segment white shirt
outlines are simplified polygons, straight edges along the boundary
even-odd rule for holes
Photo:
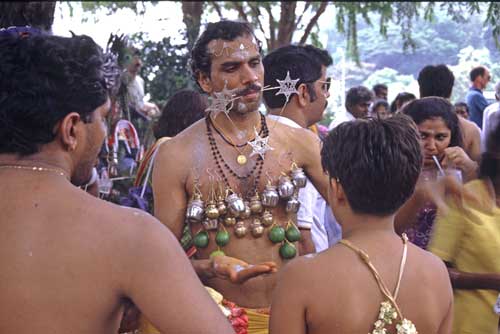
[[[307,228],[311,228],[311,236],[317,253],[326,249],[333,243],[329,243],[329,240],[341,239],[336,236],[330,237],[325,228],[325,224],[338,225],[333,215],[326,215],[325,213],[327,209],[331,211],[328,205],[309,179],[308,179],[305,187],[299,191],[298,199],[301,204],[297,216],[297,223],[299,227]],[[268,114],[267,117],[280,123],[295,128],[302,128],[300,125],[287,117]],[[338,228],[333,227],[333,231],[338,231]],[[325,222],[325,218],[330,220],[326,221]]]
[[[500,117],[495,115],[500,115],[500,102],[497,102],[490,105],[484,110],[483,115],[483,125],[481,133],[481,151],[485,153],[486,147],[486,141],[489,134],[493,131],[497,121],[493,121],[495,117]]]
[[[335,116],[335,117],[328,127],[329,130],[331,130],[340,124],[345,122],[352,121],[356,119],[349,111],[345,110],[336,115]]]

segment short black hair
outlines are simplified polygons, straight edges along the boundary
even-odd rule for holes
[[[348,111],[351,107],[356,105],[360,103],[372,101],[374,99],[374,95],[372,91],[370,91],[367,87],[363,86],[357,86],[349,89],[346,94],[345,106]]]
[[[471,82],[475,81],[475,80],[478,76],[482,76],[485,74],[486,68],[482,66],[477,66],[479,67],[475,67],[470,71],[469,76]]]
[[[177,92],[170,98],[162,109],[162,112],[160,117],[153,128],[154,135],[156,139],[163,137],[173,137],[197,121],[205,116],[205,111],[208,106],[208,100],[206,96],[191,90],[181,90]]]
[[[313,83],[321,78],[321,63],[301,46],[293,45],[288,45],[279,48],[266,55],[263,60],[264,72],[264,86],[275,86],[279,83],[275,80],[284,80],[289,71],[291,79],[301,79],[296,83],[296,87],[305,82],[312,102],[317,98],[314,88]],[[264,103],[271,109],[283,107],[285,105],[286,99],[283,94],[277,95],[278,90],[268,90],[263,92]]]
[[[450,144],[449,147],[459,146],[463,148],[463,140],[458,117],[454,111],[453,107],[449,101],[440,97],[427,97],[411,101],[402,108],[401,112],[412,118],[417,125],[429,119],[441,118],[444,122],[451,132]]]
[[[374,90],[375,95],[378,95],[382,90],[386,90],[386,91],[388,90],[388,86],[384,84],[382,84],[378,83],[380,84],[375,84],[372,88],[373,92]]]
[[[414,192],[416,182],[420,173],[423,160],[417,131],[415,125],[409,117],[399,114],[387,119],[359,119],[341,124],[331,131],[325,140],[321,152],[321,160],[324,171],[328,173],[329,177],[336,179],[342,186],[352,209],[355,213],[383,216],[394,214]]]
[[[319,48],[309,44],[303,46],[304,50],[309,53],[314,57],[315,57],[317,61],[321,63],[323,66],[327,67],[333,64],[333,60],[328,51]]]
[[[383,106],[389,111],[389,105],[387,101],[383,99],[378,99],[374,101],[371,107],[372,112],[375,112],[378,107]]]
[[[26,37],[3,35],[0,39],[0,153],[14,153],[25,155],[37,153],[42,145],[53,141],[56,135],[54,131],[55,125],[69,113],[76,112],[80,114],[84,122],[90,122],[92,112],[107,101],[108,95],[102,69],[103,61],[101,48],[88,36],[61,37],[46,35],[34,35]]]
[[[260,53],[262,53],[261,42],[256,37],[250,24],[246,22],[242,22],[226,20],[224,20],[214,23],[208,23],[206,29],[198,38],[191,51],[190,64],[192,76],[193,80],[198,84],[198,77],[201,72],[210,78],[211,66],[211,56],[208,51],[207,46],[213,40],[221,39],[227,41],[232,41],[240,37],[248,35],[255,38]]]
[[[395,113],[398,109],[398,103],[400,106],[409,101],[415,100],[416,98],[417,97],[413,94],[408,92],[402,92],[397,95],[393,101],[390,106],[390,111],[391,113]]]
[[[429,96],[436,96],[446,98],[450,98],[452,91],[455,79],[453,72],[444,64],[440,64],[438,65],[427,65],[419,72],[417,81],[418,80],[420,95],[421,98]]]
[[[468,103],[462,102],[458,102],[454,104],[454,110],[458,107],[464,107],[467,113],[469,113],[469,108],[467,104]]]

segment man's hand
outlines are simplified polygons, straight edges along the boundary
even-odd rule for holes
[[[238,259],[226,256],[218,255],[220,256],[213,256],[210,262],[213,273],[215,277],[226,279],[233,283],[241,284],[247,281],[249,279],[264,274],[277,272],[276,263],[272,262],[264,262],[260,264],[252,265]]]

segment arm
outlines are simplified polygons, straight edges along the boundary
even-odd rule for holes
[[[452,296],[451,294],[450,299],[449,307],[445,316],[445,317],[440,326],[437,334],[451,334],[452,332],[453,318],[453,294]]]
[[[416,188],[414,193],[404,204],[396,213],[394,222],[394,226],[396,233],[401,234],[408,228],[412,226],[415,222],[418,211],[422,208],[425,203],[425,199],[418,188]]]
[[[271,305],[271,314],[269,326],[269,334],[305,334],[307,326],[306,321],[306,308],[302,292],[306,290],[298,288],[305,282],[300,276],[301,269],[296,260],[293,260],[280,271],[276,287],[273,293]]]
[[[448,270],[451,282],[454,289],[465,289],[469,290],[480,289],[495,290],[500,291],[500,274],[494,273],[477,273],[463,272],[456,269],[452,267],[450,263],[446,263],[448,267]]]
[[[459,116],[459,123],[462,133],[464,144],[464,149],[467,154],[473,161],[478,162],[481,156],[481,132],[478,126],[473,122],[464,119]]]
[[[315,246],[312,240],[312,236],[311,229],[303,228],[299,228],[301,233],[301,239],[298,244],[299,248],[299,255],[304,255],[314,253],[316,252]]]
[[[123,295],[131,299],[158,330],[163,333],[233,333],[231,326],[218,307],[201,284],[182,249],[170,231],[149,217],[147,221],[139,222],[133,232],[132,243],[135,247],[129,247],[130,251],[124,253],[125,265],[128,274],[122,289]]]

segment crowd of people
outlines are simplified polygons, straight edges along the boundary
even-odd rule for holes
[[[425,66],[418,75],[419,97],[403,91],[389,104],[387,85],[357,86],[346,91],[345,107],[327,127],[319,126],[327,106],[332,78],[326,76],[333,60],[327,51],[311,45],[285,45],[265,54],[250,24],[226,20],[207,24],[190,52],[190,71],[200,91],[178,90],[161,109],[144,99],[143,81],[139,76],[140,50],[128,47],[125,39],[113,35],[106,53],[89,36],[58,37],[28,28],[0,29],[0,181],[2,185],[0,237],[2,308],[10,312],[0,312],[0,333],[251,333],[373,333],[498,333],[500,306],[500,262],[496,256],[500,247],[500,81],[495,87],[496,103],[489,105],[482,93],[492,78],[488,69],[481,65],[470,70],[471,87],[464,101],[450,102],[456,78],[445,64]],[[119,175],[132,182],[116,192]],[[147,123],[154,139],[148,140]],[[258,111],[264,102],[266,113]]]

